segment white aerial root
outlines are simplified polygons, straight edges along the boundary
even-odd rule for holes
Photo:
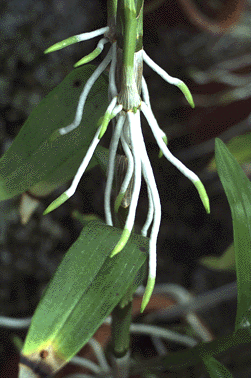
[[[198,191],[206,211],[210,211],[208,198],[204,187],[197,175],[190,170],[175,157],[171,153],[166,145],[167,139],[165,134],[158,125],[151,108],[148,89],[144,77],[142,77],[142,93],[143,101],[132,109],[124,110],[122,104],[118,103],[118,95],[115,77],[117,65],[117,43],[112,40],[112,46],[104,59],[87,81],[79,99],[74,121],[68,126],[57,130],[58,135],[64,135],[78,127],[81,121],[86,100],[91,88],[110,63],[108,93],[110,103],[104,115],[103,119],[75,176],[69,189],[67,190],[46,209],[45,213],[52,211],[74,194],[78,184],[101,138],[105,132],[111,120],[116,118],[114,130],[109,149],[109,159],[107,171],[107,179],[105,191],[105,211],[106,223],[111,226],[113,225],[111,202],[112,187],[113,183],[118,145],[120,141],[128,162],[127,170],[115,202],[115,212],[117,212],[128,188],[132,184],[129,208],[123,232],[119,241],[112,252],[111,257],[120,252],[126,244],[134,227],[137,206],[140,192],[142,175],[147,185],[149,207],[147,217],[141,232],[146,237],[150,228],[149,249],[149,271],[147,283],[141,309],[143,311],[150,299],[155,283],[157,261],[156,252],[157,240],[161,219],[161,207],[159,195],[150,161],[148,157],[141,128],[140,111],[142,111],[151,129],[162,154],[188,178],[192,181]],[[192,96],[184,82],[169,75],[161,68],[143,51],[142,59],[168,83],[178,86],[185,96],[190,105],[194,107]],[[93,38],[109,31],[108,27],[89,33],[81,34],[70,38],[49,48],[45,52],[51,52],[77,42]],[[100,52],[107,41],[107,37],[100,40],[96,49],[89,56]],[[139,94],[131,93],[132,99],[127,103],[133,103],[133,98],[138,98]]]
[[[111,198],[112,186],[114,175],[115,166],[116,160],[116,156],[118,145],[122,130],[123,127],[125,122],[125,116],[121,115],[118,120],[117,124],[112,137],[109,150],[109,159],[107,173],[108,171],[107,178],[104,200],[105,213],[106,219],[106,223],[111,226],[113,225],[111,207]]]
[[[101,74],[102,74],[107,67],[111,60],[112,51],[110,49],[107,55],[94,72],[87,81],[81,95],[80,96],[76,112],[75,118],[72,124],[71,124],[66,127],[59,129],[59,131],[60,135],[64,135],[78,127],[81,121],[85,104],[88,95],[92,87]]]

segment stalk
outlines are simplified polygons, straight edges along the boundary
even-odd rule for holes
[[[116,20],[117,54],[116,81],[119,94],[117,103],[122,104],[124,111],[135,111],[139,106],[141,102],[140,94],[141,88],[143,65],[142,43],[143,29],[143,0],[118,0],[118,4]],[[132,315],[132,302],[131,299],[127,305],[122,308],[120,304],[112,311],[112,345],[114,358],[112,363],[115,365],[114,372],[115,378],[121,378],[121,366],[124,366],[129,357],[130,331],[130,327]],[[117,221],[123,229],[128,210],[120,207],[117,216]],[[123,368],[123,377],[129,374],[127,369]]]
[[[117,358],[121,358],[125,356],[129,349],[130,337],[130,333],[129,329],[130,329],[131,320],[132,302],[130,301],[125,307],[121,308],[120,304],[115,308],[112,314],[112,339],[113,353]]]
[[[105,34],[107,38],[111,41],[113,41],[117,38],[115,38],[116,34],[116,24],[117,10],[117,6],[118,0],[108,0],[107,3],[107,24],[109,27],[109,31]]]
[[[141,101],[140,94],[140,87],[136,84],[141,82],[142,77],[143,57],[141,53],[142,45],[142,20],[143,22],[142,11],[143,4],[142,0],[138,1],[135,6],[135,0],[119,0],[118,3],[117,23],[118,41],[118,45],[117,60],[118,58],[117,74],[118,88],[120,88],[120,92],[118,98],[119,103],[121,103],[125,111],[135,111],[139,106]],[[140,32],[141,38],[137,37]]]

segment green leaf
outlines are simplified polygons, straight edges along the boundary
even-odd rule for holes
[[[210,269],[217,270],[230,270],[235,271],[235,257],[234,246],[232,243],[225,251],[221,256],[205,256],[199,259],[200,264],[204,265],[205,266]]]
[[[251,306],[251,226],[251,192],[250,183],[236,160],[224,144],[220,139],[216,139],[215,145],[216,147],[216,161],[218,173],[229,202],[233,221],[234,239],[234,244],[236,268],[238,291],[236,325],[236,330],[241,327],[250,326],[251,318],[249,310]]]
[[[138,271],[133,281],[132,285],[130,285],[128,290],[122,298],[120,302],[120,307],[122,308],[129,304],[133,299],[134,294],[138,287],[143,284],[147,276],[147,264],[143,264],[139,270]]]
[[[100,145],[98,150],[97,148],[94,154],[95,154],[95,158],[96,158],[104,174],[106,174],[108,168],[109,156],[109,151],[108,149],[101,146]]]
[[[89,223],[83,230],[80,236],[67,253],[60,265],[53,279],[40,302],[33,318],[22,352],[22,356],[40,367],[47,374],[53,373],[64,365],[72,357],[77,353],[95,332],[105,319],[124,296],[137,275],[138,271],[146,260],[147,254],[141,251],[148,250],[148,239],[137,235],[132,236],[122,252],[113,258],[110,258],[110,254],[120,237],[122,231],[113,227],[103,225],[99,222],[94,221]],[[48,352],[48,358],[40,358],[43,351]],[[19,378],[25,377],[24,373],[20,373]]]
[[[244,135],[240,135],[233,138],[227,143],[227,146],[231,153],[232,153],[239,163],[239,164],[250,163],[251,159],[251,133],[247,133]]]
[[[105,75],[101,76],[94,85],[88,97],[81,122],[78,128],[67,134],[51,140],[51,135],[59,128],[67,126],[73,122],[80,95],[87,80],[93,72],[96,67],[88,65],[72,71],[53,91],[49,93],[32,112],[9,149],[0,160],[0,200],[7,199],[19,194],[36,185],[43,187],[47,186],[54,188],[65,182],[74,176],[96,131],[99,118],[105,112],[107,105],[107,79]],[[93,158],[89,167],[93,167],[98,162]]]
[[[203,358],[203,361],[208,372],[211,378],[233,378],[233,376],[225,366],[224,366],[213,357],[206,357],[208,358]]]
[[[247,134],[237,136],[231,139],[226,145],[229,150],[234,156],[237,160],[239,164],[241,164],[250,163],[251,159],[251,133],[245,133]],[[216,169],[216,163],[214,157],[210,162],[208,166],[208,170],[213,171],[217,170]]]

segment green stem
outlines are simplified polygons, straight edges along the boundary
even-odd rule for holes
[[[130,334],[130,327],[132,316],[132,305],[133,287],[133,283],[127,291],[127,292],[120,302],[115,308],[112,313],[112,336],[113,364],[113,370],[114,378],[128,377],[129,373],[124,367],[124,362],[126,365],[127,358],[129,354]],[[128,214],[128,208],[119,207],[118,213],[115,213],[114,216],[115,226],[123,229],[125,224],[126,219]],[[118,194],[119,190],[125,174],[124,167],[123,163],[116,171],[116,189]],[[121,376],[121,370],[122,369],[123,373]],[[128,368],[128,362],[127,365]]]
[[[137,31],[136,48],[136,52],[140,51],[143,47],[143,16],[144,0],[138,0],[137,3]]]
[[[136,43],[138,49],[137,38],[139,32],[141,36],[140,38],[142,41],[142,7],[138,6],[143,4],[142,0],[139,0],[139,5],[137,2],[137,10],[135,4],[135,0],[119,0],[118,2],[117,25],[118,47],[122,53],[122,71],[120,67],[120,58],[118,53],[118,63],[117,67],[118,77],[120,78],[121,84],[120,92],[118,98],[119,103],[121,103],[125,111],[133,110],[134,112],[139,106],[141,101],[137,85],[138,67],[139,65],[140,76],[142,73],[140,67],[142,62],[138,62],[135,58],[138,51],[136,51]]]
[[[134,60],[137,40],[137,33],[141,34],[142,41],[142,16],[143,0],[117,0],[117,7],[115,32],[117,43],[117,73],[119,94],[118,102],[123,105],[124,110],[129,110],[139,106],[140,100],[139,91],[136,83],[135,64]],[[132,315],[132,305],[131,296],[132,288],[128,288],[128,298],[123,298],[130,301],[125,301],[126,305],[124,307],[122,302],[116,306],[112,313],[112,341],[113,353],[117,361],[121,359],[121,362],[127,355],[129,350],[130,340],[130,327]],[[119,212],[117,216],[120,220],[120,225],[123,229],[128,210],[120,208]],[[110,3],[110,8],[115,5],[115,1]],[[111,11],[108,9],[108,18],[111,17]]]
[[[132,72],[134,67],[134,57],[136,45],[137,33],[137,25],[136,12],[134,0],[123,0],[124,5],[123,14],[123,19],[124,23],[123,28],[124,28],[123,43],[123,63],[124,67],[131,68]]]
[[[132,312],[132,302],[130,301],[125,307],[121,308],[120,304],[116,306],[112,313],[112,339],[113,353],[116,357],[120,358],[125,356],[129,349],[130,339],[130,330],[129,332],[131,322]]]
[[[107,3],[107,25],[108,25],[110,29],[108,35],[109,37],[110,35],[112,39],[113,37],[115,32],[116,26],[117,10],[117,6],[118,0],[108,0]]]
[[[251,337],[249,329],[240,329],[234,333],[217,339],[211,342],[205,343],[201,343],[194,347],[183,352],[179,352],[171,353],[167,356],[150,359],[146,362],[142,364],[138,364],[133,367],[131,373],[136,374],[142,373],[144,371],[169,370],[174,371],[186,368],[197,364],[201,362],[203,357],[207,356],[214,356],[227,351],[231,348],[237,347],[239,345],[246,344],[250,344],[251,340]]]
[[[118,0],[108,0],[107,5],[107,10],[108,20],[111,19],[116,20],[117,10],[117,4]]]

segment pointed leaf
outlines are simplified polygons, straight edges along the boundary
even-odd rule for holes
[[[235,257],[234,246],[232,243],[225,251],[221,256],[205,256],[199,259],[200,264],[204,265],[205,266],[210,269],[217,270],[235,270]]]
[[[22,361],[26,364],[34,365],[44,373],[51,374],[60,368],[81,349],[127,292],[141,266],[146,260],[147,254],[141,251],[148,250],[148,239],[137,235],[133,235],[122,252],[113,258],[110,258],[110,253],[120,238],[121,230],[94,221],[89,223],[83,230],[80,236],[67,253],[60,265],[53,279],[40,302],[32,321],[22,352]],[[23,378],[28,368],[22,365],[23,373],[18,377]]]
[[[243,135],[239,135],[233,138],[228,142],[226,144],[227,147],[237,160],[239,164],[241,164],[250,163],[251,159],[251,133],[247,133]],[[217,170],[216,169],[216,163],[214,158],[213,158],[208,165],[208,170],[213,171]]]
[[[249,310],[251,306],[251,226],[251,192],[250,183],[236,160],[224,144],[220,139],[216,139],[215,145],[216,147],[216,159],[217,169],[230,206],[233,222],[235,259],[236,265],[238,292],[237,307],[236,326],[236,330],[241,327],[245,326],[249,327],[251,320],[251,314]]]
[[[206,357],[208,358],[203,358],[203,361],[208,372],[211,378],[233,378],[233,376],[225,366],[223,365],[213,357]]]
[[[84,110],[82,120],[78,128],[67,134],[51,140],[51,135],[59,128],[64,127],[72,123],[74,119],[79,97],[88,78],[94,71],[95,67],[88,65],[72,71],[57,87],[44,98],[38,106],[34,109],[9,149],[0,160],[0,199],[3,200],[14,196],[25,191],[36,184],[45,185],[49,185],[52,189],[72,178],[76,172],[96,131],[98,119],[104,113],[107,106],[107,79],[105,75],[100,77],[94,85],[88,97]],[[90,167],[98,163],[92,159]]]

